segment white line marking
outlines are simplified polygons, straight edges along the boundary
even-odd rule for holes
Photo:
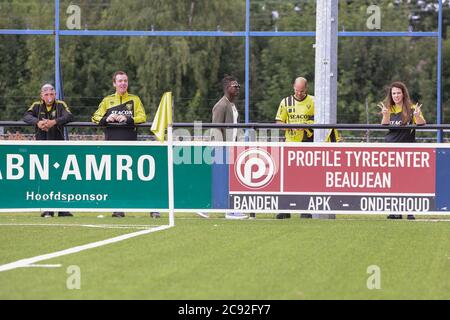
[[[43,224],[21,223],[7,223],[1,224],[0,222],[0,227],[5,226],[33,226],[42,227],[82,227],[93,228],[116,229],[138,229],[138,230],[154,228],[155,227],[159,227],[156,225],[117,225],[111,224],[109,225],[105,224],[101,225],[79,224]]]
[[[160,212],[165,212],[162,210],[168,210],[166,209],[145,208],[139,209],[117,208],[97,209],[99,208],[70,208],[70,212],[95,212],[99,213],[104,212],[123,211],[133,213],[140,213],[144,212],[145,213],[157,211]],[[12,213],[16,212],[20,213],[29,212],[33,212],[54,211],[67,211],[68,208],[47,207],[43,208],[42,207],[38,208],[12,208],[0,209],[0,213]]]
[[[116,226],[112,225],[81,225],[81,227],[95,228],[114,229],[139,229],[144,230],[152,228],[151,226],[137,226],[119,225]],[[156,227],[155,225],[154,227]]]
[[[159,227],[135,232],[119,236],[104,240],[99,241],[84,245],[78,246],[60,251],[55,252],[34,257],[20,260],[10,263],[4,265],[0,265],[0,272],[6,271],[26,266],[42,261],[51,259],[62,256],[80,252],[86,250],[99,247],[129,239],[135,237],[159,231],[165,230],[171,228],[169,225],[164,225]]]
[[[30,267],[47,268],[57,268],[62,267],[62,264],[41,264],[43,265],[37,264],[29,264],[31,265],[27,265],[23,267]]]

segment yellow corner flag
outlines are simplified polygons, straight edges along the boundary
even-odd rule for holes
[[[158,108],[151,127],[151,130],[155,135],[158,141],[163,142],[165,135],[165,131],[168,126],[172,124],[172,92],[165,92],[162,97]]]

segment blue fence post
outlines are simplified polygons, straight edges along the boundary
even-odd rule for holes
[[[443,17],[442,10],[443,12],[442,0],[439,0],[438,27],[438,46],[437,69],[437,123],[438,125],[442,124],[442,98],[441,96],[442,92],[441,88],[442,82],[441,84],[442,78],[442,50],[443,42],[442,44],[443,28]],[[437,134],[437,142],[440,143],[443,141],[443,131],[438,129]]]
[[[55,40],[55,76],[56,98],[60,99],[61,86],[60,61],[60,49],[59,34],[60,30],[59,11],[59,0],[55,0],[55,28],[54,32]]]
[[[249,113],[249,79],[250,71],[249,73],[250,63],[250,0],[246,0],[246,9],[245,44],[245,123],[249,123],[250,122]]]

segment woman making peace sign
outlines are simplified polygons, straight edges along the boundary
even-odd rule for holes
[[[388,93],[383,102],[377,105],[381,108],[382,119],[381,124],[388,125],[402,126],[411,124],[424,125],[426,122],[421,111],[422,104],[413,104],[410,98],[408,90],[403,82],[394,82],[389,87]],[[388,133],[385,137],[385,142],[415,142],[415,129],[407,130],[402,130],[390,129]]]
[[[394,82],[389,86],[389,90],[383,102],[382,102],[377,106],[381,108],[382,119],[381,124],[385,125],[402,126],[414,124],[423,125],[426,123],[421,111],[422,104],[413,104],[411,100],[406,86],[401,82]],[[385,142],[415,142],[415,129],[389,129],[388,133],[385,137]],[[403,215],[395,214],[390,214],[387,219],[401,219]],[[407,215],[407,219],[411,220],[415,219],[414,215],[410,214]]]

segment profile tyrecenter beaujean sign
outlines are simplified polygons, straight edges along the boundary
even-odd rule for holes
[[[436,176],[436,148],[414,147],[410,145],[392,146],[387,145],[370,147],[362,146],[333,145],[329,147],[324,145],[316,146],[301,144],[294,146],[292,144],[288,146],[233,148],[231,152],[230,179],[230,207],[237,210],[298,210],[314,212],[350,211],[373,212],[423,212],[436,211],[435,202],[437,181]]]

